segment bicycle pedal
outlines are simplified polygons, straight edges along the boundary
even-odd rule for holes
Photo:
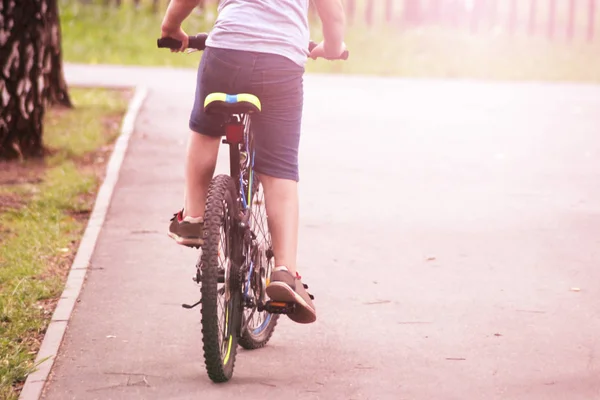
[[[294,303],[283,302],[271,301],[267,301],[264,307],[264,310],[272,314],[289,314],[294,312],[296,304]]]

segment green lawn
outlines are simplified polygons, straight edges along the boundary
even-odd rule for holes
[[[62,291],[64,280],[93,204],[94,196],[100,182],[98,174],[102,172],[109,149],[104,147],[115,140],[119,132],[119,124],[127,104],[124,93],[95,89],[70,89],[76,110],[51,109],[46,114],[44,142],[51,155],[44,160],[3,163],[0,169],[0,274],[0,399],[17,399],[19,387],[34,367],[33,362],[57,298]]]
[[[522,34],[512,37],[502,33],[490,33],[474,36],[464,31],[434,28],[402,30],[380,24],[369,30],[364,25],[356,24],[348,31],[347,42],[351,55],[347,62],[309,61],[306,68],[310,72],[328,72],[415,77],[467,78],[513,80],[566,80],[596,82],[600,81],[600,54],[597,43],[590,44],[579,40],[572,44],[561,42],[550,42],[542,38],[528,38]],[[61,0],[64,57],[68,62],[126,64],[130,65],[196,67],[201,54],[174,54],[165,49],[156,49],[156,40],[159,36],[162,13],[154,14],[146,7],[136,11],[127,3],[120,9],[98,5],[84,5],[78,0]],[[194,12],[183,26],[189,34],[210,30],[211,22],[205,22],[204,18]],[[319,24],[314,23],[312,39],[317,40],[321,37]]]

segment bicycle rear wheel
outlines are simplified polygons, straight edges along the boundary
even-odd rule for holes
[[[257,176],[254,176],[254,191],[249,224],[256,237],[256,246],[253,250],[254,273],[250,280],[249,292],[251,291],[256,302],[263,304],[267,301],[266,288],[269,278],[274,266],[271,237],[268,225],[263,188]],[[263,347],[268,343],[274,331],[279,315],[260,311],[255,307],[245,311],[246,327],[243,331],[238,343],[245,349],[255,349]]]
[[[219,175],[213,179],[208,192],[204,226],[204,243],[200,262],[201,276],[201,317],[204,355],[207,372],[213,382],[224,382],[230,379],[233,373],[242,314],[239,258],[237,249],[239,248],[235,225],[237,210],[235,187],[231,178],[226,175]]]

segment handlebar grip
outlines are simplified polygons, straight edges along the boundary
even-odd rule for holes
[[[174,39],[170,37],[163,37],[165,38],[160,38],[157,40],[157,44],[158,48],[162,48],[179,49],[182,45],[181,41]]]
[[[347,60],[349,56],[349,51],[346,49],[338,58],[330,59],[331,60]],[[311,51],[319,44],[315,43],[317,42],[311,41],[309,43],[309,52],[313,52]]]
[[[201,33],[194,36],[189,36],[188,48],[200,50],[204,50],[206,46],[206,40],[208,36],[206,33]],[[158,48],[162,48],[177,49],[181,48],[182,42],[178,40],[169,37],[163,38],[158,38],[157,43]]]
[[[208,34],[204,33],[200,33],[198,34],[190,37],[189,40],[189,46],[187,47],[199,50],[204,50],[206,47],[206,41],[208,37]]]

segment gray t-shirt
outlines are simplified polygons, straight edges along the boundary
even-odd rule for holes
[[[219,14],[206,42],[206,46],[221,48],[279,54],[288,58],[301,66],[306,64],[308,53],[308,45],[310,40],[307,16],[308,12],[308,0],[221,0],[218,8]]]

